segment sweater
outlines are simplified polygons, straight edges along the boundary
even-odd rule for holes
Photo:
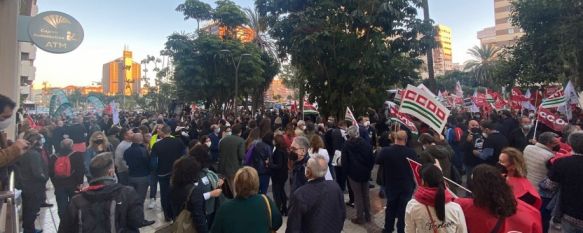
[[[434,206],[427,206],[412,198],[407,204],[405,212],[405,233],[435,233],[434,228],[436,232],[445,233],[466,233],[467,231],[464,213],[460,205],[454,202],[450,202],[445,205],[445,222],[440,221],[437,216]],[[431,214],[431,217],[428,215]]]
[[[547,176],[548,170],[546,166],[547,162],[555,155],[551,150],[551,149],[542,144],[538,143],[534,145],[530,145],[525,148],[523,153],[527,171],[528,171],[527,176],[528,179],[534,187],[539,187],[540,182],[544,180]]]
[[[150,162],[147,151],[146,146],[142,144],[133,143],[124,153],[123,157],[126,162],[129,169],[129,177],[144,177],[150,175]]]
[[[265,201],[261,195],[255,195],[247,198],[237,198],[226,201],[219,209],[216,213],[213,225],[211,229],[211,233],[271,233],[271,229],[275,230],[279,229],[282,224],[282,217],[278,209],[271,199],[268,198],[271,209],[271,216],[268,216],[268,210]],[[269,224],[270,221],[269,218],[271,218],[271,228]]]

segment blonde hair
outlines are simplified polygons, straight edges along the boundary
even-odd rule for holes
[[[510,147],[506,148],[505,148],[500,152],[507,155],[508,157],[509,162],[515,167],[514,177],[526,177],[527,173],[526,165],[524,160],[523,153],[521,152],[517,149]]]
[[[99,131],[95,131],[91,136],[89,141],[89,145],[88,148],[93,148],[98,145],[94,144],[94,139],[95,141],[100,134],[103,137],[104,143],[103,145],[107,148],[107,147],[109,144],[109,142],[106,136],[103,132]]]
[[[244,166],[237,171],[235,175],[234,182],[235,197],[240,198],[246,198],[258,194],[259,190],[259,181],[258,172],[253,168],[248,166]]]

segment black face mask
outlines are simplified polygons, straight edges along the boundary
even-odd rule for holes
[[[297,161],[299,159],[299,155],[295,152],[291,151],[293,152],[290,152],[289,157],[289,159],[293,161]]]
[[[504,175],[507,175],[508,173],[508,171],[506,167],[499,163],[496,163],[495,167]]]
[[[557,145],[553,147],[552,150],[552,151],[557,152],[559,152],[561,148],[560,145]]]
[[[481,129],[477,128],[472,128],[471,131],[473,134],[480,134],[481,133]]]
[[[95,144],[99,145],[104,143],[104,139],[98,139],[94,141]]]

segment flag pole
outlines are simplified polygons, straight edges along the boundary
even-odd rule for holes
[[[535,114],[535,127],[533,135],[533,140],[536,140],[536,135],[539,121],[538,118],[538,112],[540,107],[539,105],[539,108],[536,109]]]

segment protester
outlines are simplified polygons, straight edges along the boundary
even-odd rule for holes
[[[212,161],[218,161],[219,157],[219,142],[221,138],[220,136],[221,130],[221,129],[218,125],[214,124],[216,125],[211,125],[211,129],[210,127],[211,132],[209,135],[210,141],[211,139],[211,144],[209,147],[212,158]]]
[[[119,138],[117,137],[120,133],[120,128],[116,127],[111,127],[106,133],[107,139],[112,146],[112,148],[117,148],[120,142]]]
[[[291,171],[290,187],[291,185],[290,193],[292,193],[307,182],[305,175],[305,166],[309,158],[308,152],[309,144],[308,139],[303,136],[299,136],[294,138],[290,149],[289,159],[293,162],[292,173]]]
[[[310,140],[310,144],[311,146],[309,150],[308,149],[308,154],[312,157],[317,154],[323,156],[328,164],[330,163],[330,158],[328,152],[325,147],[321,136],[317,135],[313,135]],[[331,174],[329,169],[328,168],[325,178],[327,180],[333,180],[332,174]]]
[[[73,151],[73,141],[70,139],[64,139],[60,144],[59,148],[60,148],[59,152],[51,156],[49,163],[49,176],[53,185],[55,197],[57,204],[59,217],[62,219],[66,216],[67,205],[68,206],[76,191],[80,190],[81,186],[83,183],[83,175],[85,174],[85,170],[83,154],[80,152]],[[68,160],[69,167],[67,170],[67,161]]]
[[[538,233],[542,232],[542,227],[540,214],[538,210],[530,205],[522,201],[515,198],[510,187],[506,182],[500,171],[496,167],[484,164],[474,168],[470,178],[470,188],[472,192],[473,198],[459,198],[454,201],[462,207],[465,215],[468,232],[511,232],[509,231]]]
[[[216,213],[215,220],[211,229],[211,233],[246,233],[250,232],[257,233],[270,233],[279,229],[282,224],[282,218],[280,213],[271,200],[265,195],[258,194],[259,186],[259,177],[257,171],[250,167],[244,167],[238,170],[234,178],[235,187],[235,198],[224,203]]]
[[[346,142],[342,151],[342,159],[344,172],[347,176],[354,195],[355,204],[357,212],[356,218],[351,221],[356,224],[363,224],[371,221],[370,207],[369,188],[368,182],[371,176],[372,168],[374,164],[374,159],[371,145],[367,142],[359,135],[359,131],[357,126],[352,126],[348,128],[347,133],[349,138]]]
[[[172,167],[175,161],[185,154],[186,149],[181,140],[171,137],[170,138],[171,130],[168,125],[165,125],[158,130],[158,137],[162,139],[155,143],[151,151],[151,155],[153,159],[157,160],[156,174],[158,178],[160,186],[160,201],[164,214],[165,220],[169,221],[174,218],[177,213],[173,213],[170,204],[169,196],[170,188],[170,179],[172,172]]]
[[[276,206],[278,207],[278,209],[283,216],[287,216],[288,212],[287,197],[285,190],[285,184],[288,178],[288,168],[287,163],[289,155],[287,146],[283,135],[279,134],[275,136],[275,150],[273,153],[273,157],[272,162],[270,165],[272,185],[273,194]]]
[[[427,133],[422,133],[418,140],[422,144],[423,152],[419,154],[419,158],[421,163],[430,163],[434,164],[436,159],[438,162],[438,166],[442,171],[445,177],[451,179],[452,177],[451,173],[452,169],[452,164],[451,159],[455,156],[452,150],[448,146],[442,145],[437,145],[436,140],[433,136]]]
[[[65,128],[65,137],[73,140],[75,144],[74,145],[74,149],[75,151],[84,152],[86,151],[86,139],[88,135],[87,128],[84,126],[83,121],[83,117],[79,116],[74,118],[73,119],[72,125],[69,126]]]
[[[204,233],[208,232],[207,217],[205,211],[205,203],[202,188],[195,183],[200,182],[199,176],[200,170],[200,166],[195,157],[187,156],[179,159],[173,164],[173,173],[171,179],[171,189],[170,193],[172,212],[177,213],[176,215],[186,208],[191,214],[192,222],[197,233]]]
[[[129,186],[133,187],[137,193],[139,198],[144,204],[150,180],[149,176],[150,174],[150,160],[146,146],[142,143],[144,143],[144,139],[142,133],[133,133],[132,143],[130,147],[124,152],[123,156],[125,161],[128,167],[128,182]]]
[[[508,146],[508,141],[505,135],[496,129],[496,124],[490,121],[485,121],[480,124],[485,138],[482,150],[474,150],[473,154],[481,159],[481,163],[485,163],[494,166],[498,163],[500,153],[502,149]]]
[[[474,155],[474,151],[482,151],[485,139],[482,134],[478,121],[474,120],[470,120],[468,123],[468,129],[464,136],[463,148],[464,152],[464,160],[463,158],[465,174],[471,174],[473,167],[479,165],[481,161],[478,156]]]
[[[234,177],[237,170],[242,167],[242,162],[244,158],[245,154],[245,142],[241,136],[242,130],[242,126],[238,124],[238,125],[233,126],[232,131],[233,134],[225,137],[220,141],[219,146],[219,153],[220,151],[219,161],[218,172],[224,176],[226,181],[232,192],[234,191],[233,187]]]
[[[200,144],[195,146],[189,151],[189,155],[197,160],[200,165],[199,180],[196,184],[203,192],[205,203],[205,211],[208,227],[212,226],[214,219],[216,211],[220,204],[219,198],[222,193],[221,187],[223,184],[223,179],[220,179],[218,175],[212,171],[210,169],[213,163],[209,150],[205,145]]]
[[[449,232],[463,233],[467,232],[464,214],[459,204],[453,202],[453,198],[449,190],[446,189],[445,181],[443,178],[443,174],[439,168],[432,164],[425,164],[421,169],[422,184],[418,187],[412,200],[408,202],[406,207],[405,222],[405,232],[411,233],[415,232],[422,233]]]
[[[122,128],[120,133],[123,139],[115,150],[115,155],[114,159],[115,159],[116,172],[119,183],[123,185],[128,185],[128,167],[124,158],[124,154],[127,149],[131,146],[133,138],[134,133],[132,129],[128,128]]]
[[[342,192],[338,185],[333,181],[325,180],[325,175],[328,169],[328,163],[324,156],[316,154],[310,157],[307,163],[306,170],[307,183],[295,191],[291,196],[289,214],[287,225],[286,232],[290,233],[299,232],[339,233],[342,231],[346,214],[344,203],[344,197]]]
[[[103,132],[97,131],[99,132],[94,132],[91,136],[89,140],[89,145],[84,153],[84,157],[85,175],[89,181],[92,177],[89,171],[89,166],[92,159],[98,154],[106,152],[113,152],[115,147],[111,144],[110,144],[108,139]]]
[[[581,198],[583,195],[583,189],[580,182],[583,178],[583,132],[579,131],[571,134],[568,139],[568,142],[573,149],[572,156],[557,160],[552,167],[549,173],[549,178],[560,185],[559,203],[558,204],[562,213],[562,231],[568,233],[579,232],[583,232],[583,202]]]
[[[509,141],[509,145],[519,150],[523,152],[527,145],[533,145],[535,141],[534,140],[534,128],[532,124],[531,119],[527,116],[521,116],[520,119],[520,127],[515,129],[510,132]]]
[[[34,223],[41,205],[44,201],[45,193],[45,184],[48,179],[48,172],[43,164],[40,152],[42,145],[41,140],[41,136],[38,132],[32,131],[24,134],[24,139],[30,142],[31,148],[15,163],[16,181],[17,183],[16,188],[22,190],[22,220],[23,232],[30,233],[40,232],[42,230],[37,230]]]
[[[263,136],[261,140],[255,142],[252,149],[251,154],[251,162],[249,165],[256,169],[259,175],[260,183],[260,194],[266,194],[269,186],[270,175],[271,175],[269,167],[272,160],[273,148],[273,132],[269,132]]]
[[[7,145],[6,135],[3,131],[0,135],[0,170],[4,170],[7,165],[11,164],[21,156],[25,153],[29,146],[29,142],[23,139],[18,139],[10,146]],[[0,131],[4,130],[14,123],[12,116],[16,103],[9,98],[1,94],[0,95]],[[0,180],[0,191],[4,191],[7,187],[8,176],[1,175]]]
[[[130,232],[138,232],[141,227],[153,224],[153,221],[145,221],[144,218],[143,206],[136,193],[133,188],[116,183],[115,178],[115,168],[112,152],[106,152],[98,155],[93,158],[90,165],[90,171],[94,178],[90,182],[89,186],[73,197],[66,213],[68,215],[60,221],[58,233],[104,232],[119,232],[119,230]]]
[[[413,194],[415,187],[413,176],[407,159],[417,160],[417,155],[414,150],[406,146],[408,136],[406,132],[401,130],[396,133],[395,144],[389,147],[382,148],[379,154],[376,158],[376,163],[380,165],[384,171],[383,175],[383,179],[385,186],[385,193],[387,200],[387,207],[385,211],[385,220],[384,233],[393,233],[396,219],[398,219],[397,228],[397,233],[403,233],[405,228],[405,216],[406,206]]]
[[[521,152],[514,148],[509,147],[502,150],[499,159],[499,167],[506,176],[507,183],[512,187],[512,190],[516,198],[521,200],[529,204],[538,209],[540,209],[542,204],[541,198],[537,190],[529,181],[526,177],[527,173],[526,166],[523,155]]]

